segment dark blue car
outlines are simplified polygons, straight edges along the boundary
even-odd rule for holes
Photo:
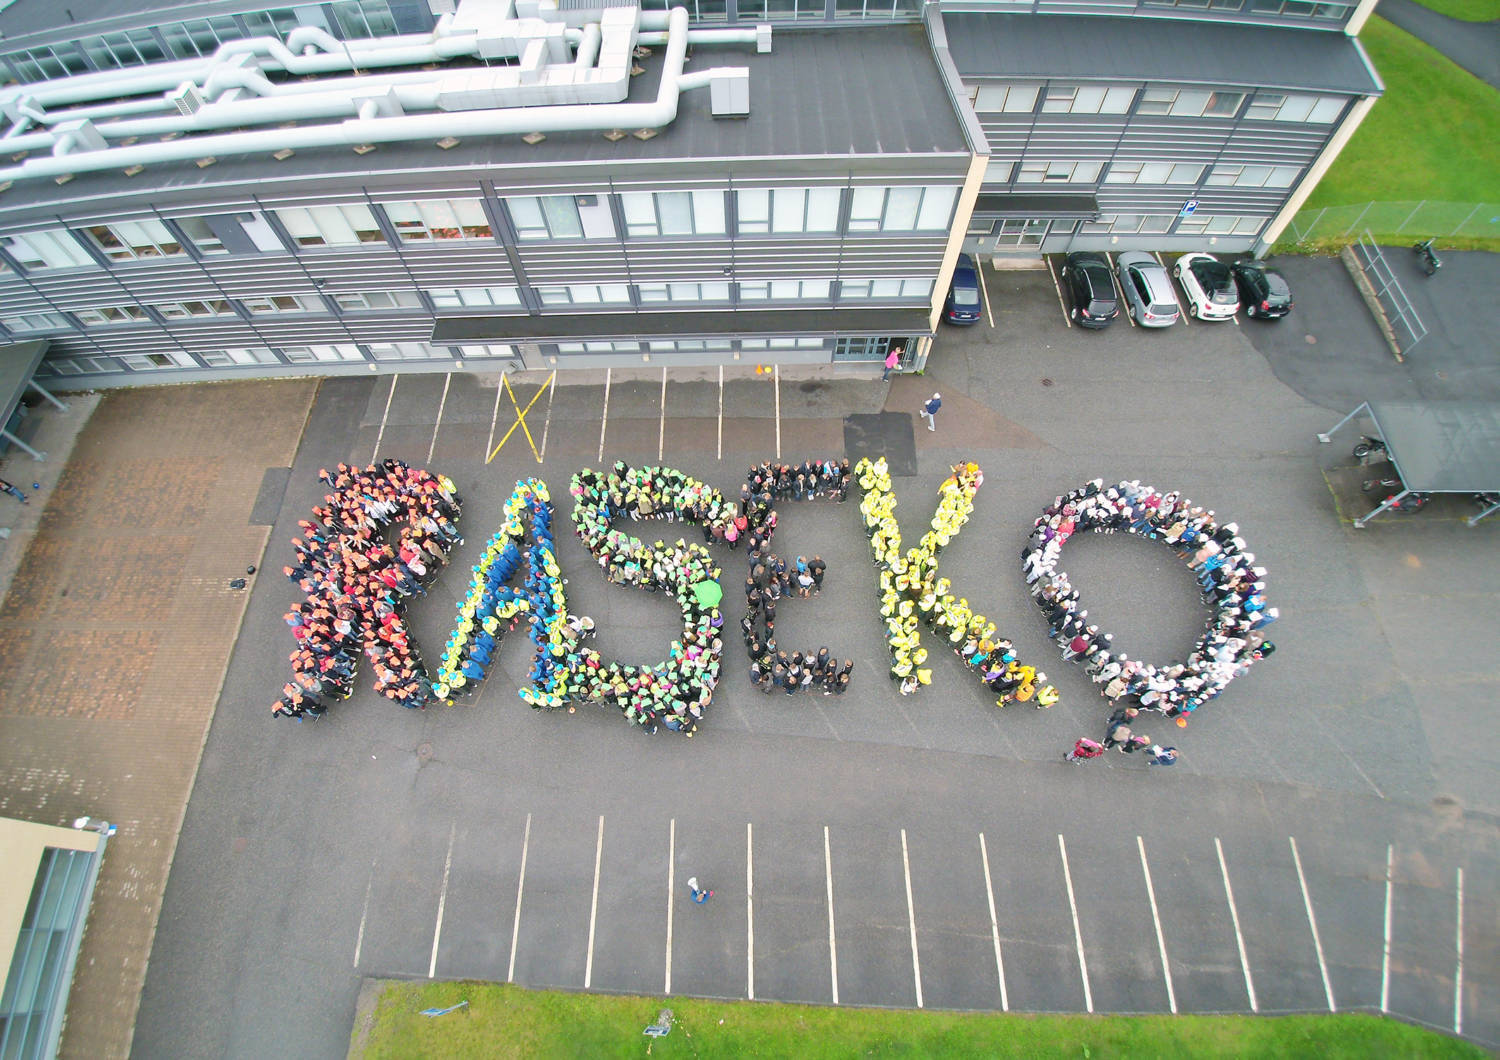
[[[951,286],[945,302],[944,317],[948,322],[959,325],[971,325],[979,321],[981,314],[981,298],[977,263],[971,255],[962,252],[959,256],[953,275]]]

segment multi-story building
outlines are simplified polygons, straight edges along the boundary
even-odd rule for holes
[[[241,0],[179,3],[166,19],[142,0],[110,0],[77,11],[42,0],[14,0],[0,16],[0,339],[49,341],[41,374],[100,385],[225,375],[669,364],[872,361],[900,346],[909,365],[925,359],[959,248],[1027,255],[1130,239],[1152,245],[1248,250],[1271,240],[1379,93],[1379,84],[1353,37],[1370,7],[1285,0],[1213,0],[1213,4],[937,2],[920,9],[912,0],[692,0],[672,11],[536,0],[366,0],[339,0],[269,10]]]

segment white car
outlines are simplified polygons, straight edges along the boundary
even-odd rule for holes
[[[1193,317],[1206,320],[1226,320],[1235,316],[1239,308],[1238,290],[1229,267],[1208,254],[1194,252],[1179,257],[1173,267],[1173,273],[1187,296],[1188,310]]]

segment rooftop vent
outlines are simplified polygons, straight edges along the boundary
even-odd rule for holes
[[[204,105],[205,101],[198,87],[192,82],[184,82],[173,92],[169,95],[169,99],[182,116],[191,116],[197,113]]]

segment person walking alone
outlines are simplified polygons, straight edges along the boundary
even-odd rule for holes
[[[904,347],[894,347],[888,353],[884,362],[884,369],[882,377],[882,381],[887,381],[892,373],[899,364],[900,358],[904,351]]]
[[[940,394],[935,392],[930,399],[923,404],[919,411],[922,417],[926,420],[928,431],[935,431],[935,417],[942,404]]]
[[[698,904],[703,904],[708,900],[713,897],[714,893],[712,890],[701,888],[696,876],[687,879],[687,884],[690,888],[692,901]]]
[[[1098,742],[1086,737],[1081,737],[1076,742],[1073,748],[1066,756],[1066,760],[1071,763],[1075,763],[1088,759],[1099,757],[1104,753],[1104,747]]]
[[[29,504],[30,500],[19,488],[6,480],[0,479],[0,492],[8,493],[24,504]]]

